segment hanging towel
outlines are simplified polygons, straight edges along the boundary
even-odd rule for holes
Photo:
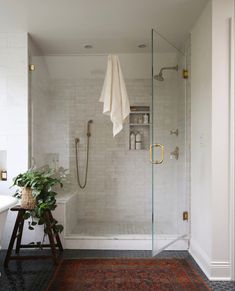
[[[102,91],[101,96],[99,101],[104,103],[103,106],[103,113],[109,115],[111,120],[113,124],[113,138],[123,129],[123,123],[125,119],[130,113],[130,106],[125,84],[121,69],[119,60],[118,56],[114,55],[109,55],[108,58],[107,70]]]

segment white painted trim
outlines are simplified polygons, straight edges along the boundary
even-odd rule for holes
[[[195,241],[191,240],[189,252],[197,263],[201,269],[205,274],[209,280],[214,281],[222,280],[225,281],[229,281],[231,280],[230,271],[230,263],[228,262],[222,262],[210,261],[209,257]]]
[[[235,96],[234,97],[235,92],[234,88],[235,78],[234,70],[235,62],[234,52],[235,40],[235,25],[234,18],[231,18],[230,21],[230,99],[229,106],[230,110],[229,115],[230,113],[229,120],[229,128],[230,132],[229,137],[230,138],[229,145],[230,146],[229,153],[229,203],[230,207],[229,226],[230,238],[229,236],[230,250],[230,269],[231,267],[230,274],[232,280],[235,280],[235,245],[234,247],[235,241],[235,235],[234,231],[235,227],[235,216],[234,211],[235,211],[234,182],[234,156],[235,144],[234,140],[235,128],[234,124],[235,120],[235,104],[234,100]]]
[[[231,276],[230,271],[231,267],[229,262],[217,262],[215,261],[210,263],[211,275],[209,278],[211,281],[229,281],[231,280]]]
[[[190,244],[189,252],[202,270],[209,279],[211,275],[210,272],[210,259],[208,255],[204,252],[193,239],[191,239]]]

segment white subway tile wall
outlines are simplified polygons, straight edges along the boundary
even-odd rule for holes
[[[71,193],[78,193],[69,203],[69,209],[66,220],[67,234],[101,235],[120,232],[120,225],[123,225],[123,233],[132,232],[151,233],[152,199],[151,194],[152,188],[151,165],[148,151],[129,151],[129,128],[127,119],[123,131],[114,139],[112,135],[112,125],[109,117],[102,114],[102,104],[98,102],[103,83],[103,78],[78,79],[66,78],[61,79],[55,78],[49,74],[42,57],[37,59],[40,71],[32,83],[33,109],[33,134],[32,153],[37,166],[47,163],[53,166],[61,166],[67,169],[69,174],[65,189],[65,195]],[[165,233],[174,234],[184,232],[186,226],[182,222],[182,210],[186,208],[187,197],[185,169],[185,107],[184,92],[177,86],[177,79],[172,71],[165,82],[157,84],[160,97],[156,102],[157,110],[161,111],[161,120],[154,126],[158,135],[164,137],[164,143],[166,147],[166,159],[160,175],[156,170],[155,185],[155,190],[160,193],[158,201],[159,233]],[[151,105],[151,79],[127,79],[126,83],[131,105]],[[86,132],[87,122],[92,118],[91,130],[88,180],[86,188],[82,190],[78,187],[76,177],[75,150],[75,137],[79,137],[80,141],[78,146],[80,175],[83,182],[85,171],[86,145]],[[170,153],[177,144],[180,148],[180,157],[179,161],[170,160]],[[170,135],[170,129],[179,128],[180,134],[178,138]],[[107,223],[113,226],[107,228]],[[171,94],[177,90],[178,94]],[[138,231],[137,225],[141,226]],[[179,60],[174,56],[175,61]]]

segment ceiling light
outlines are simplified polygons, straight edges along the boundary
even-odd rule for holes
[[[86,49],[92,49],[94,47],[90,44],[85,44],[84,47]]]
[[[139,43],[138,48],[146,48],[147,46],[147,45],[143,43],[144,44],[140,44]]]

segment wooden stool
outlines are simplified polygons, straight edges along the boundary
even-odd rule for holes
[[[59,263],[58,262],[58,257],[56,253],[56,246],[62,253],[63,249],[59,235],[55,230],[54,220],[50,210],[46,210],[44,214],[45,224],[46,224],[47,232],[49,239],[50,244],[43,244],[38,246],[36,245],[25,244],[21,244],[22,237],[24,224],[24,216],[25,212],[29,210],[21,207],[22,206],[17,206],[10,209],[12,211],[18,211],[18,213],[8,248],[4,263],[4,266],[7,267],[10,260],[20,260],[43,259],[47,259],[52,258],[55,264]],[[17,239],[15,253],[19,254],[21,248],[33,248],[42,247],[51,248],[52,255],[31,255],[25,256],[15,255],[11,255],[14,245],[15,239]],[[56,240],[56,245],[55,243],[54,236]]]

